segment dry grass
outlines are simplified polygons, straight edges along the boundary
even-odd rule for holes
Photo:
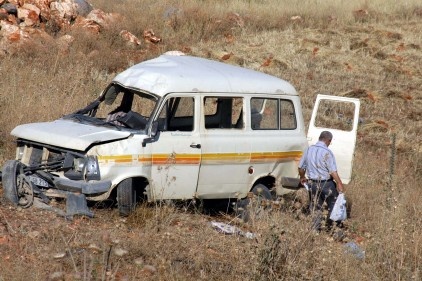
[[[220,60],[273,74],[292,82],[300,94],[307,121],[317,92],[361,98],[361,124],[359,128],[353,182],[347,186],[347,196],[353,203],[352,217],[346,221],[348,239],[357,243],[366,251],[364,261],[344,253],[344,243],[334,241],[328,234],[315,235],[309,231],[309,218],[298,214],[286,201],[279,212],[273,211],[244,225],[228,215],[208,216],[189,206],[142,206],[127,220],[119,218],[116,210],[96,209],[94,220],[79,218],[69,222],[49,212],[31,209],[16,211],[0,200],[0,280],[280,280],[421,280],[421,261],[422,195],[421,183],[422,74],[420,63],[422,59],[422,5],[417,1],[305,1],[240,1],[161,1],[155,2],[139,0],[115,1],[94,0],[94,6],[108,12],[118,12],[126,16],[114,28],[95,37],[74,32],[75,40],[67,55],[52,47],[34,46],[0,60],[0,163],[14,157],[14,143],[9,133],[17,124],[54,119],[81,107],[96,97],[118,71],[130,65],[174,49],[182,50],[190,54]],[[125,28],[139,37],[149,27],[164,41],[158,45],[144,43],[136,48],[127,46],[116,35]],[[222,221],[236,225],[244,231],[251,231],[257,235],[255,239],[217,233],[210,225],[211,220]],[[390,169],[392,134],[396,136],[394,171]]]

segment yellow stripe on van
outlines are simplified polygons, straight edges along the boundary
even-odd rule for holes
[[[180,154],[173,153],[169,154],[154,154],[152,157],[152,164],[158,165],[163,164],[181,164],[198,165],[200,164],[201,156],[200,154]]]
[[[280,162],[300,159],[303,153],[302,151],[289,151],[287,152],[264,152],[252,153],[251,156],[251,163],[270,162],[278,161]]]
[[[201,154],[178,154],[174,153],[168,154],[138,155],[121,155],[99,156],[98,158],[99,162],[110,163],[138,163],[160,165],[168,164],[191,165],[208,164],[231,163],[235,164],[244,163],[255,163],[280,162],[284,162],[293,160],[298,161],[302,155],[302,151],[288,151],[286,152],[265,152],[243,153],[213,153],[203,154],[201,159]]]
[[[228,163],[249,163],[250,157],[250,153],[211,153],[209,154],[204,154],[203,153],[201,162],[204,164],[209,164]]]
[[[152,157],[151,159],[151,155],[109,155],[107,156],[98,156],[98,160],[101,164],[101,162],[110,163],[130,163],[134,162],[147,163],[151,163]]]

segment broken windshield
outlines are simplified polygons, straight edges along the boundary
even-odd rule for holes
[[[111,84],[99,98],[84,108],[63,118],[70,119],[83,123],[88,123],[100,126],[110,126],[119,129],[125,129],[142,130],[146,129],[157,102],[157,98],[152,95],[136,91],[122,87],[116,84]]]

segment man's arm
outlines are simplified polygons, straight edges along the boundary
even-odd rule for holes
[[[300,182],[303,186],[305,184],[307,180],[305,174],[306,170],[301,168],[298,168],[298,170],[300,178]]]
[[[344,191],[344,187],[342,182],[337,172],[338,171],[335,171],[331,173],[330,174],[336,182],[337,184],[337,188],[338,192],[343,193]]]

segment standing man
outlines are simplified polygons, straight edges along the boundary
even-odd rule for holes
[[[325,201],[328,206],[327,227],[331,228],[333,221],[329,219],[332,210],[338,195],[344,191],[344,188],[341,180],[337,172],[337,168],[335,158],[332,152],[328,147],[331,143],[333,136],[331,132],[327,131],[322,131],[319,137],[319,140],[316,144],[309,147],[302,157],[299,163],[299,169],[300,180],[302,184],[309,183],[311,198],[310,210],[314,215],[312,228],[319,231],[321,229],[322,211],[322,207]],[[308,177],[308,180],[305,176],[305,173]]]

